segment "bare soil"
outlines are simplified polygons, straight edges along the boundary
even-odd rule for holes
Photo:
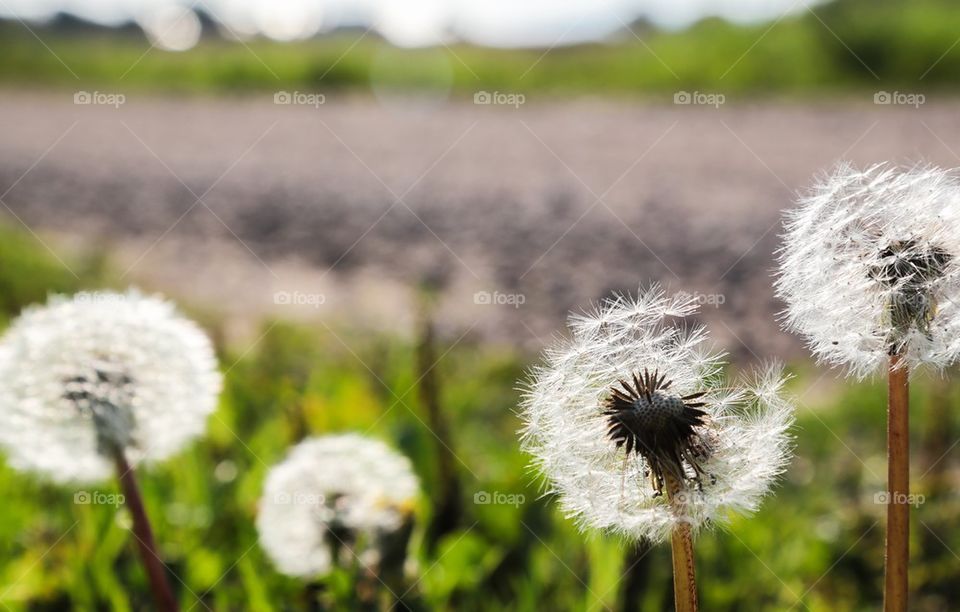
[[[129,95],[121,107],[73,104],[73,93],[4,93],[0,99],[0,190],[10,224],[26,223],[55,251],[77,245],[113,248],[124,279],[222,310],[234,322],[270,314],[408,331],[420,286],[438,290],[437,316],[450,339],[467,334],[534,348],[559,329],[567,312],[616,290],[629,291],[653,281],[703,296],[703,319],[722,343],[741,359],[803,355],[801,343],[779,331],[771,280],[781,212],[813,178],[838,160],[958,163],[960,116],[947,101],[914,107],[875,106],[871,97],[815,105],[771,102],[704,107],[589,100],[568,101],[528,99],[521,108],[472,105],[464,100],[423,106],[366,98],[329,98],[320,107],[273,104],[273,97],[175,99]]]

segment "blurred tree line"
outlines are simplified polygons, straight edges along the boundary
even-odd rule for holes
[[[241,44],[214,36],[203,36],[199,45],[187,52],[148,51],[148,41],[129,27],[110,29],[60,20],[30,26],[41,41],[17,21],[0,22],[0,83],[11,85],[53,86],[191,92],[275,91],[279,88],[325,92],[394,88],[448,92],[467,96],[479,90],[571,94],[647,95],[670,101],[664,94],[686,89],[722,92],[728,95],[783,94],[797,96],[897,88],[920,92],[955,88],[960,82],[960,14],[948,0],[836,0],[801,10],[770,23],[739,25],[709,17],[679,32],[662,31],[641,20],[617,34],[609,42],[556,48],[543,55],[542,49],[511,50],[481,48],[459,44],[433,49],[397,49],[370,33],[357,41],[358,32],[335,32],[325,37],[296,43],[280,43],[257,39]]]

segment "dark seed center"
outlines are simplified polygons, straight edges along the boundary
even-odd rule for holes
[[[951,260],[950,254],[936,246],[922,247],[913,239],[893,242],[879,253],[880,262],[873,269],[871,274],[886,286],[894,286],[901,283],[917,286],[934,280],[942,275],[946,266]]]
[[[63,398],[72,404],[83,417],[91,419],[97,435],[98,451],[105,455],[112,455],[116,450],[125,448],[133,443],[134,418],[132,407],[134,396],[133,379],[121,368],[106,362],[93,364],[89,370],[65,379]]]
[[[662,493],[668,477],[678,483],[693,480],[699,487],[704,473],[700,463],[710,452],[697,429],[706,425],[707,413],[699,409],[706,404],[698,399],[703,397],[703,392],[682,396],[667,391],[672,383],[656,371],[652,375],[645,369],[642,375],[637,374],[632,377],[632,384],[622,381],[610,391],[610,396],[605,400],[603,414],[607,420],[609,438],[618,448],[624,447],[627,454],[636,453],[645,459],[649,469],[653,488],[657,494]],[[687,465],[693,472],[693,476],[689,475]]]
[[[870,276],[886,287],[896,290],[887,307],[893,332],[887,340],[891,354],[899,353],[903,348],[906,337],[911,329],[916,329],[932,340],[930,325],[936,313],[937,305],[933,290],[933,283],[941,277],[952,258],[950,254],[936,246],[922,247],[913,239],[893,242],[879,253],[879,261],[870,268]]]
[[[640,397],[634,402],[632,420],[637,427],[654,431],[662,431],[668,429],[671,423],[682,418],[686,406],[681,398],[676,395],[656,391],[650,394],[650,400],[645,396]]]

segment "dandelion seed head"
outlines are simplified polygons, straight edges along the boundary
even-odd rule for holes
[[[27,308],[12,324],[0,341],[0,444],[14,468],[37,472],[59,482],[92,482],[108,477],[113,469],[112,449],[122,448],[131,462],[162,460],[177,451],[204,430],[206,419],[215,408],[221,383],[213,348],[207,336],[192,322],[180,315],[172,303],[131,290],[125,293],[80,293],[73,296],[53,296],[46,305]]]
[[[544,363],[531,371],[521,406],[523,449],[533,457],[533,466],[543,475],[547,492],[556,495],[562,510],[582,528],[596,528],[634,539],[664,540],[678,523],[687,522],[696,528],[725,521],[731,512],[752,513],[789,462],[792,406],[782,393],[783,373],[778,365],[765,366],[753,377],[728,386],[722,377],[723,356],[703,346],[708,336],[702,327],[683,324],[683,319],[697,312],[694,300],[687,296],[668,296],[656,285],[633,298],[619,295],[605,301],[591,311],[571,317],[569,337],[561,338],[544,352]],[[665,496],[667,480],[680,488]],[[682,507],[669,500],[683,499]]]
[[[267,476],[256,523],[261,546],[281,573],[298,577],[318,577],[329,573],[342,549],[348,548],[346,561],[372,564],[378,557],[378,540],[401,528],[410,515],[419,492],[419,483],[407,458],[378,441],[355,434],[341,434],[309,439],[295,446],[283,461],[271,468]]]
[[[903,364],[911,369],[926,365],[941,368],[956,362],[960,353],[960,184],[953,174],[930,165],[904,169],[882,164],[861,171],[848,164],[839,164],[829,175],[823,176],[786,216],[783,246],[778,257],[777,295],[787,304],[783,316],[784,328],[804,336],[813,354],[820,361],[843,368],[860,379],[884,368],[891,353],[901,354]]]

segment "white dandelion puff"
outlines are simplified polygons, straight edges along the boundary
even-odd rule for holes
[[[669,297],[656,285],[634,299],[623,295],[605,301],[592,312],[570,317],[570,334],[545,351],[545,364],[533,369],[522,403],[522,445],[533,457],[533,465],[544,475],[548,493],[556,494],[563,511],[583,528],[592,527],[629,537],[660,542],[682,523],[696,529],[710,522],[724,522],[731,512],[752,513],[789,462],[791,447],[788,430],[793,422],[793,408],[782,392],[784,379],[780,368],[772,364],[738,386],[724,386],[721,373],[723,357],[704,348],[707,332],[700,326],[682,327],[673,321],[697,312],[695,300],[688,296]]]
[[[796,208],[787,213],[776,286],[778,295],[786,304],[784,327],[805,337],[813,356],[830,365],[843,366],[859,379],[883,369],[892,353],[899,356],[898,366],[914,369],[923,364],[941,368],[954,363],[960,355],[960,187],[955,175],[930,165],[904,169],[882,164],[860,171],[848,164],[840,164],[813,187]]]
[[[886,368],[888,379],[887,431],[888,480],[887,491],[891,500],[906,499],[909,495],[909,373],[923,366],[944,368],[960,358],[960,268],[960,180],[951,172],[927,165],[903,169],[880,163],[863,171],[842,163],[820,180],[787,216],[775,287],[785,304],[784,328],[803,335],[817,360],[845,369],[860,379]],[[896,501],[887,504],[884,605],[891,610],[907,610],[909,543],[909,504]]]
[[[409,459],[380,442],[354,433],[313,438],[299,443],[282,462],[272,467],[267,476],[256,523],[261,546],[282,574],[312,579],[327,574],[337,562],[341,549],[347,549],[345,562],[359,561],[364,565],[374,565],[379,558],[382,541],[403,528],[412,513],[420,488]]]
[[[102,480],[110,475],[117,450],[133,461],[157,461],[170,456],[203,431],[208,415],[215,409],[221,380],[211,342],[196,324],[181,316],[172,303],[131,290],[125,293],[80,293],[71,297],[54,295],[46,305],[27,308],[12,324],[0,342],[0,443],[13,467],[41,473],[59,482]]]

